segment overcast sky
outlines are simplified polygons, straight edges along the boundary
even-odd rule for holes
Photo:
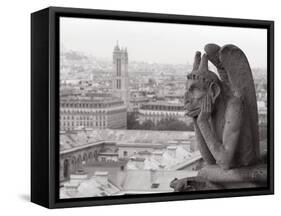
[[[101,57],[112,58],[112,51],[118,39],[120,46],[128,48],[129,60],[174,64],[184,64],[188,63],[192,64],[195,51],[203,51],[204,45],[208,43],[216,43],[219,45],[230,44],[234,44],[238,46],[245,52],[252,67],[261,67],[266,68],[267,62],[267,35],[265,29],[240,28],[226,27],[219,27],[192,25],[175,24],[140,22],[92,19],[80,18],[61,18],[60,27],[61,44],[65,49],[78,51],[87,53],[97,57]]]

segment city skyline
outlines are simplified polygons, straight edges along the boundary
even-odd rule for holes
[[[127,48],[130,55],[129,61],[142,61],[150,63],[171,64],[189,64],[193,61],[194,53],[198,50],[203,52],[204,45],[208,43],[215,43],[222,45],[232,43],[242,48],[247,56],[252,67],[266,68],[267,62],[267,32],[263,29],[237,28],[231,27],[217,27],[211,26],[189,25],[158,23],[138,22],[103,20],[79,18],[61,18],[60,38],[63,49],[72,50],[85,53],[97,57],[110,59],[113,46],[119,41],[119,45]]]

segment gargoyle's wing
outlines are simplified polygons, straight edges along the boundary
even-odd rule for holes
[[[259,154],[259,137],[258,120],[258,116],[256,95],[254,82],[252,72],[248,61],[246,56],[241,49],[233,45],[225,45],[220,49],[219,54],[219,58],[221,65],[227,74],[227,78],[228,84],[233,94],[241,98],[244,104],[244,111],[250,118],[252,134],[254,138],[254,143],[257,143],[256,147],[258,156]]]
[[[221,63],[227,74],[228,79],[230,87],[231,87],[232,91],[235,91],[235,93],[241,95],[250,94],[252,97],[255,96],[255,90],[253,78],[252,74],[247,58],[241,49],[233,45],[225,45],[220,49],[219,54],[219,58]],[[256,98],[254,97],[254,98],[256,102]]]

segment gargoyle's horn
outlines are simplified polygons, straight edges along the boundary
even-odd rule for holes
[[[215,44],[207,44],[204,48],[205,51],[208,57],[208,59],[218,68],[222,68],[221,63],[219,59],[219,52],[221,48],[221,47]]]
[[[194,58],[193,69],[193,71],[198,70],[200,64],[201,58],[201,52],[197,51]]]
[[[207,55],[204,53],[201,60],[199,67],[198,71],[199,70],[200,71],[208,71],[208,62]]]

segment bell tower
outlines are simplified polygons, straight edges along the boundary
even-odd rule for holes
[[[120,48],[117,40],[117,43],[113,51],[113,85],[112,87],[113,91],[113,95],[122,98],[122,99],[127,107],[128,109],[129,101],[129,89],[128,68],[128,55],[127,48]]]

